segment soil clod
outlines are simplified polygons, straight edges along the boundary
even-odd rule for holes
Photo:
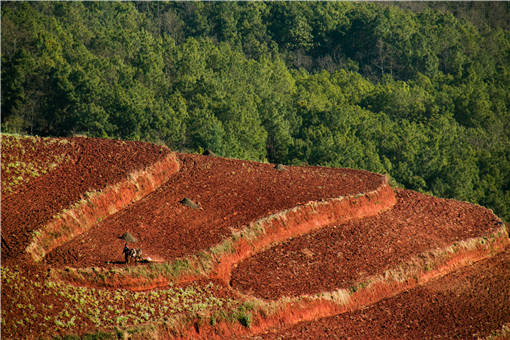
[[[199,209],[201,208],[199,204],[195,203],[195,202],[188,198],[185,198],[181,200],[180,203],[185,206],[190,207],[194,209]]]
[[[138,240],[133,235],[128,232],[126,232],[121,236],[119,238],[127,242],[137,242]]]

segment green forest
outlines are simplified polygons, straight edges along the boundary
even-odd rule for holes
[[[221,156],[294,165],[318,165],[356,168],[389,174],[396,185],[442,197],[455,198],[489,207],[510,222],[510,39],[508,23],[510,3],[408,4],[349,2],[1,2],[1,132],[48,136],[82,135],[162,143],[177,151],[200,152],[209,149]]]

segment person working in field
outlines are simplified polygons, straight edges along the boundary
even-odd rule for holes
[[[143,261],[142,255],[142,251],[140,248],[132,249],[131,249],[127,247],[127,243],[125,243],[123,251],[125,258],[125,263],[128,264],[131,257],[132,259],[133,257],[135,263]]]
[[[123,252],[124,254],[125,259],[125,263],[128,263],[129,258],[130,254],[130,250],[127,246],[127,241],[124,246]]]

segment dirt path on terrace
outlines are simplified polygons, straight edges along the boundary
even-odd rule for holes
[[[494,257],[460,269],[443,277],[411,290],[381,301],[367,308],[311,322],[303,322],[289,329],[254,337],[260,339],[410,339],[455,338],[465,339],[485,337],[500,329],[506,323],[510,323],[510,251],[508,247],[505,252],[499,254]]]
[[[398,202],[392,209],[376,216],[353,221],[336,227],[329,227],[285,242],[244,261],[232,272],[232,287],[248,294],[270,299],[276,299],[282,296],[296,296],[334,290],[338,288],[350,288],[352,284],[364,277],[382,273],[414,255],[440,247],[444,247],[454,242],[484,235],[499,228],[497,217],[486,208],[458,201],[436,198],[408,190],[398,190],[397,195]]]
[[[13,259],[19,260],[30,241],[30,233],[49,221],[51,217],[79,200],[81,196],[88,191],[100,190],[125,178],[129,172],[143,168],[153,163],[170,152],[167,148],[152,144],[140,142],[126,142],[114,140],[76,137],[66,139],[74,143],[63,144],[55,143],[55,147],[38,147],[35,143],[35,150],[24,148],[29,150],[27,154],[11,157],[13,159],[22,158],[26,160],[48,159],[53,155],[63,154],[71,159],[45,175],[33,179],[12,193],[2,195],[1,210],[2,240],[2,260],[7,262]],[[31,143],[28,139],[21,138],[21,143]]]
[[[179,154],[182,169],[160,188],[148,196],[105,220],[74,240],[54,250],[46,257],[46,261],[53,266],[105,266],[107,261],[116,262],[111,265],[120,265],[122,258],[123,241],[117,237],[128,231],[140,241],[132,246],[142,248],[145,255],[157,260],[167,260],[186,255],[196,253],[218,243],[232,232],[231,227],[238,228],[261,217],[311,201],[375,190],[384,180],[383,176],[365,171],[316,167],[288,167],[283,171],[275,170],[274,165],[199,155]],[[183,206],[179,201],[187,197],[201,205],[201,209],[195,209]]]

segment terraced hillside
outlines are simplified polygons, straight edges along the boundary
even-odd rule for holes
[[[346,338],[397,339],[454,338],[466,339],[493,338],[507,339],[510,331],[510,260],[510,248],[506,251],[472,265],[458,269],[438,279],[373,304],[367,308],[360,309],[317,320],[302,323],[288,329],[271,332],[255,337],[259,339],[337,339]]]
[[[282,171],[275,169],[273,165],[197,155],[178,154],[181,170],[152,194],[103,221],[87,232],[48,255],[48,263],[53,265],[79,267],[104,265],[108,261],[123,261],[122,254],[117,250],[122,249],[122,242],[117,236],[130,231],[139,241],[139,245],[153,258],[168,260],[192,254],[215,245],[231,235],[233,231],[238,230],[251,222],[281,211],[325,198],[345,196],[375,190],[382,181],[381,176],[362,171],[333,169],[314,167],[303,168],[289,167]],[[200,209],[189,208],[179,202],[187,197],[200,205]],[[91,251],[91,245],[110,244],[113,246]]]
[[[283,337],[338,336],[343,318],[380,305],[384,298],[399,299],[398,306],[420,307],[405,298],[419,293],[425,299],[429,293],[428,287],[452,275],[476,276],[479,261],[494,261],[495,274],[484,273],[475,281],[496,291],[478,300],[485,306],[492,296],[505,296],[505,286],[493,284],[508,263],[508,235],[502,221],[488,209],[466,203],[435,198],[411,191],[391,189],[385,176],[360,170],[282,166],[208,156],[173,153],[166,148],[150,144],[85,138],[45,139],[32,137],[2,136],[2,316],[2,338],[34,338],[95,333],[107,337],[128,336],[132,338],[177,337],[192,338]],[[487,313],[462,323],[484,336],[494,331],[505,333],[505,299],[493,310],[497,318],[485,323]],[[128,247],[142,248],[144,262],[125,264],[122,251],[126,232],[137,240]],[[414,334],[455,335],[431,328]],[[387,335],[377,326],[367,337]],[[442,294],[430,295],[448,304]],[[306,333],[323,327],[325,332]],[[454,303],[461,310],[462,300]]]
[[[500,221],[486,208],[452,200],[438,199],[408,190],[397,190],[398,202],[392,209],[381,213],[376,216],[353,220],[341,225],[323,228],[317,231],[284,242],[243,262],[236,268],[232,279],[233,287],[266,299],[277,299],[283,296],[296,296],[334,290],[340,288],[349,289],[365,282],[369,282],[371,278],[389,271],[407,261],[426,260],[427,252],[444,249],[452,245],[482,237],[500,231]],[[438,253],[432,264],[437,264]]]
[[[64,211],[76,208],[71,219],[80,219],[79,213],[86,219],[88,214],[92,221],[78,221],[74,223],[84,227],[109,214],[110,211],[121,209],[132,201],[149,192],[151,186],[157,186],[177,170],[178,164],[167,148],[146,143],[116,141],[82,138],[60,139],[30,137],[2,136],[2,181],[6,183],[2,188],[2,257],[4,261],[18,258],[37,235],[45,232],[44,228],[56,219],[65,220]],[[89,208],[87,213],[80,204],[106,194],[115,197],[101,198],[103,206]],[[34,174],[26,172],[20,174],[18,170],[25,168],[42,169]],[[148,180],[155,183],[146,183],[149,188],[139,188]],[[24,185],[12,185],[19,178]],[[19,164],[29,164],[20,168]],[[127,181],[131,176],[131,186]],[[68,227],[74,224],[69,220]],[[118,186],[110,193],[114,185]],[[164,170],[159,169],[163,164]]]

